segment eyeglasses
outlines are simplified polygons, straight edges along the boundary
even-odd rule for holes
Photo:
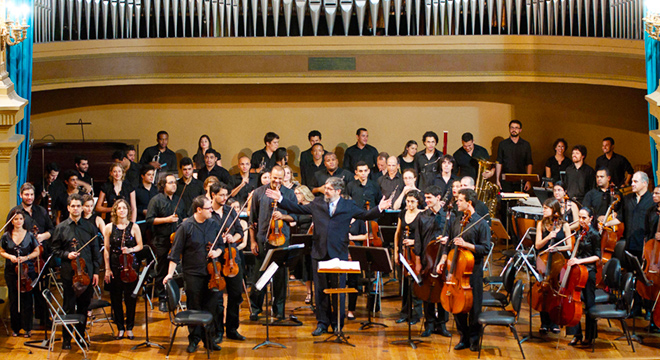
[[[203,210],[208,210],[210,211],[214,208],[210,207],[203,207]]]

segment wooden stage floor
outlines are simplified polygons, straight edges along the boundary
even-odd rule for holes
[[[221,350],[211,354],[211,358],[272,359],[353,359],[366,360],[365,356],[380,359],[476,358],[478,354],[467,350],[449,351],[449,339],[435,335],[423,340],[416,350],[406,345],[390,345],[391,341],[407,338],[407,325],[393,322],[399,317],[400,298],[387,298],[382,301],[382,312],[378,313],[375,321],[386,323],[388,328],[378,327],[363,331],[359,330],[360,322],[366,320],[366,297],[359,297],[357,320],[347,322],[345,332],[356,347],[332,343],[314,344],[315,340],[322,340],[326,336],[312,337],[311,332],[317,327],[314,316],[310,309],[301,309],[293,312],[304,324],[298,327],[270,327],[271,340],[285,345],[286,349],[275,347],[251,348],[265,340],[266,329],[258,323],[249,321],[249,311],[246,300],[242,304],[240,333],[247,337],[247,341],[241,342],[224,339]],[[523,342],[522,346],[528,359],[660,359],[660,336],[656,334],[647,334],[643,329],[648,323],[639,317],[636,321],[637,333],[645,337],[643,346],[635,342],[635,354],[625,340],[616,340],[622,333],[618,324],[612,323],[612,328],[608,327],[607,321],[600,321],[595,353],[589,348],[573,348],[568,346],[569,336],[549,334],[540,339]],[[92,344],[89,359],[130,359],[135,360],[165,358],[166,351],[155,348],[143,348],[131,352],[131,347],[144,341],[144,305],[140,300],[137,310],[135,333],[135,340],[115,340],[110,335],[110,328],[106,322],[96,322],[91,329]],[[484,338],[482,359],[522,359],[518,346],[508,329],[497,327],[488,327]],[[23,343],[27,339],[8,337],[4,330],[0,328],[0,360],[46,359],[47,350],[28,349]],[[157,308],[149,311],[150,321],[150,341],[168,346],[170,327],[167,313],[160,313]],[[206,353],[201,345],[195,354],[186,354],[187,340],[187,329],[180,329],[171,354],[171,359],[206,359]],[[287,312],[302,305],[305,294],[303,283],[291,280]],[[61,351],[61,342],[57,342],[50,359],[80,359],[83,354],[75,347],[69,351]],[[517,330],[521,336],[527,336],[529,329],[529,308],[525,298]],[[398,282],[391,282],[385,286],[385,296],[398,293]],[[413,325],[413,338],[421,339],[422,324]],[[537,315],[533,320],[533,330],[537,337],[540,319]],[[34,332],[32,340],[42,338],[44,333],[40,330]],[[452,347],[459,339],[455,334],[452,339]],[[521,272],[519,278],[527,278]],[[632,327],[632,319],[627,323]],[[456,333],[450,324],[449,329]]]

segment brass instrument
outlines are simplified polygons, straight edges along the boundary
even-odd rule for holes
[[[484,160],[478,160],[479,166],[477,179],[475,184],[475,188],[479,200],[485,203],[489,210],[489,214],[491,218],[494,218],[497,210],[497,196],[499,193],[499,189],[497,185],[485,179],[483,175],[483,171],[492,171],[497,163],[495,162]]]

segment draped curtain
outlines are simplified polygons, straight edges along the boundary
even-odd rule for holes
[[[14,0],[15,7],[27,7],[29,10],[26,15],[26,19],[29,26],[27,33],[27,38],[20,44],[8,47],[7,58],[7,69],[11,79],[15,85],[15,89],[18,95],[28,100],[28,104],[24,109],[24,118],[16,126],[16,133],[25,136],[24,141],[20,144],[16,158],[17,174],[17,190],[26,181],[29,158],[30,136],[31,89],[32,85],[33,41],[33,18],[34,0]],[[20,194],[17,194],[18,202],[20,203]]]

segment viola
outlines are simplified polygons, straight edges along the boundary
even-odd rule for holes
[[[367,246],[382,247],[383,244],[378,223],[375,221],[366,221],[367,235]],[[370,210],[370,202],[366,200],[365,205],[366,210]]]
[[[84,259],[79,255],[74,261],[71,261],[71,265],[73,273],[73,280],[74,288],[78,288],[81,292],[91,284],[90,278],[86,270],[86,263]],[[78,242],[74,237],[72,240],[72,246],[74,251],[78,251]]]
[[[40,273],[45,265],[45,261],[43,257],[44,250],[43,245],[39,245],[38,247],[39,251],[39,256],[34,259],[35,272]],[[37,225],[34,225],[31,231],[36,239],[39,233],[39,229]]]
[[[268,235],[267,239],[269,244],[272,246],[283,246],[286,240],[284,233],[282,231],[284,225],[284,221],[280,219],[276,221],[272,215],[269,225]],[[273,210],[273,214],[277,209],[277,202],[275,199],[272,204]]]
[[[124,254],[123,250],[119,257],[120,261],[120,278],[122,282],[127,283],[132,283],[138,280],[138,275],[136,271],[133,266],[135,259],[134,254]],[[122,234],[122,240],[120,248],[120,252],[125,246],[126,236],[126,227]],[[130,236],[130,232],[129,230],[128,236]],[[129,225],[133,225],[130,222]]]
[[[474,265],[474,256],[472,252],[452,244],[452,249],[447,256],[446,273],[446,279],[441,294],[441,303],[444,309],[452,314],[465,313],[469,312],[472,306],[473,299],[472,292],[472,288],[470,285],[470,278]],[[461,234],[470,221],[472,215],[469,210],[465,210],[463,218],[461,222]]]
[[[583,307],[581,297],[581,292],[586,284],[589,275],[587,268],[583,265],[570,266],[566,265],[562,269],[561,276],[561,281],[559,289],[551,294],[546,301],[548,305],[548,312],[552,321],[559,326],[574,326],[579,323],[583,312]],[[587,234],[586,228],[580,235],[577,240],[570,259],[575,259],[581,241]]]
[[[240,270],[236,261],[237,250],[230,243],[225,241],[225,250],[223,253],[223,260],[224,264],[223,267],[222,272],[225,277],[234,277],[238,274]],[[232,228],[238,218],[238,214],[237,213],[233,221],[226,229],[224,235],[228,234],[230,229]],[[230,213],[234,210],[230,210]]]
[[[418,256],[413,253],[412,246],[402,245],[404,249],[404,256],[409,265],[414,269],[414,266],[418,258]],[[407,224],[406,226],[403,235],[403,239],[409,239],[410,237],[410,228]],[[404,269],[404,273],[407,273],[407,270]]]
[[[27,262],[20,262],[20,260],[16,266],[16,272],[18,275],[19,287],[21,293],[25,293],[29,292],[33,290],[32,280],[29,276],[29,266]],[[17,247],[18,252],[16,256],[20,258],[20,251]]]
[[[219,261],[215,258],[208,258],[207,269],[211,277],[209,281],[208,288],[211,289],[215,288],[219,291],[223,291],[226,287],[226,283],[224,278],[222,275],[222,267]],[[209,242],[206,246],[207,253],[211,251],[211,245]]]
[[[543,276],[543,281],[535,283],[530,289],[530,293],[528,299],[531,308],[537,311],[547,311],[548,307],[546,301],[550,293],[559,287],[558,280],[562,269],[566,263],[565,258],[560,254],[555,254],[552,252],[547,252],[538,256],[537,255],[536,264],[537,269]],[[556,239],[552,239],[550,242],[550,246],[554,246]],[[555,221],[553,228],[554,230],[560,225]]]

